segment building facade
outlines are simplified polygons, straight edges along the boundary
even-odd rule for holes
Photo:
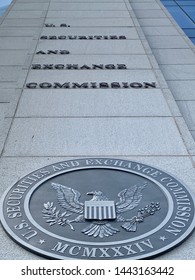
[[[117,158],[138,161],[166,171],[179,179],[195,194],[195,115],[194,111],[195,105],[195,62],[194,45],[177,24],[170,14],[159,0],[18,0],[14,0],[0,20],[0,148],[1,154],[0,169],[1,175],[0,190],[1,194],[23,176],[43,166],[65,160],[88,157],[100,157]],[[40,257],[27,251],[12,241],[1,227],[0,232],[2,243],[0,251],[0,259],[39,259]],[[195,234],[193,234],[178,247],[155,259],[195,259]]]

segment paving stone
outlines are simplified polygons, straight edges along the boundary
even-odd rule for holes
[[[147,39],[152,49],[174,49],[174,52],[177,51],[175,52],[179,51],[175,49],[184,49],[184,48],[188,49],[189,46],[185,40],[180,36],[147,36]],[[159,57],[161,58],[160,54],[164,52],[159,51],[157,58]],[[169,50],[167,50],[165,56],[166,58],[166,54],[169,53]],[[172,56],[172,51],[170,51],[170,55]],[[177,53],[175,55],[177,58]],[[167,55],[168,57],[169,59],[169,55]],[[183,53],[183,50],[182,51]]]
[[[17,81],[19,77],[19,72],[21,68],[22,67],[13,66],[15,67],[11,66],[6,66],[4,67],[0,66],[0,82],[10,82]]]
[[[68,3],[58,2],[60,3],[51,2],[49,9],[51,11],[108,11],[108,10],[112,11],[116,10],[117,11],[121,11],[126,10],[126,8],[125,3],[90,3],[92,2],[84,3],[86,2],[80,3]]]
[[[116,18],[126,17],[129,18],[129,14],[128,11],[124,10],[114,11],[77,11],[78,10],[72,11],[51,11],[49,10],[47,14],[47,21],[49,17],[50,18],[62,18],[63,22],[66,17],[66,22],[68,18],[114,18],[116,21]]]
[[[140,2],[142,3],[133,3],[131,4],[136,13],[136,10],[141,10],[139,9],[144,10],[151,10],[151,3],[149,2],[150,3],[144,2]],[[153,2],[152,7],[152,9],[161,9],[161,7],[155,2],[157,1]]]
[[[134,10],[135,13],[137,18],[139,19],[142,18],[165,18],[166,16],[166,15],[162,10],[158,9],[154,10],[156,9],[151,9],[151,8],[147,10],[145,9]]]
[[[167,18],[143,18],[139,19],[140,26],[169,26],[171,27],[172,25],[171,21]]]
[[[184,80],[182,81],[169,81],[168,83],[170,88],[173,93],[176,100],[195,100],[195,81],[191,80]]]
[[[167,80],[167,81],[174,80],[192,80],[193,82],[195,75],[195,65],[191,64],[193,65],[163,65],[162,64],[161,69],[164,75]]]
[[[43,15],[43,11],[12,11],[12,10],[8,13],[7,18],[8,19],[38,19],[42,17]]]
[[[6,145],[4,152],[4,156],[83,156],[88,156],[103,155],[108,156],[113,155],[188,155],[175,124],[171,118],[147,118],[65,118],[33,119],[29,118],[15,119],[12,126]]]
[[[3,27],[25,27],[23,26],[28,27],[38,27],[43,25],[44,18],[40,19],[40,18],[35,19],[31,19],[27,18],[28,19],[21,18],[17,18],[9,19],[7,18],[3,21],[2,26]]]
[[[68,25],[70,25],[72,27],[92,27],[92,26],[96,27],[100,27],[104,26],[113,27],[130,26],[134,26],[132,19],[127,17],[117,17],[117,21],[114,17],[112,18],[103,17],[97,18],[98,17],[94,18],[87,17],[89,18],[70,18],[66,19],[62,18],[61,19],[55,18],[50,18],[46,19],[46,23],[52,23],[56,25],[56,26],[60,26],[60,24],[65,23]]]
[[[29,49],[32,39],[32,37],[0,37],[0,50],[24,50]]]
[[[27,50],[0,50],[0,66],[5,66],[18,65],[23,65],[25,61],[27,53]]]
[[[114,90],[110,89],[106,90],[79,90],[75,92],[74,88],[67,91],[61,90],[56,91],[54,90],[47,90],[47,92],[40,90],[35,91],[31,90],[24,90],[17,113],[17,117],[68,117],[107,116],[172,116],[160,90],[148,90],[143,92],[143,90]],[[47,106],[45,106],[45,100],[47,100]]]
[[[139,40],[76,40],[78,41],[72,40],[41,40],[38,45],[37,48],[37,52],[41,50],[45,51],[50,50],[68,50],[73,54],[88,54],[86,55],[95,54],[109,54],[107,55],[119,54],[123,55],[124,54],[145,54],[144,48]]]
[[[35,28],[31,29],[33,28],[25,28],[27,27],[21,28],[16,28],[18,27],[14,28],[13,27],[11,28],[1,28],[0,31],[0,36],[3,37],[22,37],[20,36],[24,37],[28,37],[31,36],[31,37],[37,34],[39,30]]]
[[[189,49],[154,49],[153,52],[159,64],[195,64],[195,56],[193,51]]]
[[[75,70],[66,71],[66,74],[64,74],[64,71],[55,70],[49,71],[38,70],[30,72],[27,79],[27,83],[32,82],[48,82],[52,83],[57,82],[61,83],[66,82],[75,82],[79,83],[88,82],[111,82],[139,82],[141,83],[146,82],[155,82],[158,84],[155,76],[152,70],[109,70],[111,71],[105,70],[95,70],[91,71],[87,70],[77,70],[79,75],[75,76]]]
[[[80,66],[85,65],[92,66],[92,64],[102,64],[104,65],[113,64],[117,67],[117,64],[125,64],[128,70],[129,69],[151,69],[151,65],[146,55],[73,55],[69,54],[71,55],[66,55],[62,56],[58,55],[35,55],[33,59],[32,64],[54,64],[52,65],[61,64],[77,64]],[[63,70],[61,71],[65,71],[67,70]]]
[[[174,36],[179,35],[179,32],[172,26],[164,26],[163,28],[160,26],[151,26],[153,27],[147,26],[143,26],[142,29],[145,35],[148,36]]]
[[[2,153],[4,145],[9,129],[9,128],[11,124],[11,119],[7,118],[4,118],[4,113],[5,115],[7,110],[6,105],[4,105],[4,108],[0,107],[1,111],[0,120],[0,154]]]
[[[187,124],[190,130],[195,130],[195,101],[178,101],[177,103],[182,113],[185,118]]]
[[[30,3],[15,3],[12,8],[12,11],[32,11],[47,10],[49,6],[49,2],[47,3],[40,3],[37,1],[38,2]]]
[[[68,28],[58,27],[50,28],[44,27],[41,36],[43,35],[48,36],[52,36],[52,35],[56,36],[60,36],[62,35],[66,36],[70,35],[75,36],[73,35],[82,36],[107,36],[105,35],[109,36],[113,35],[122,36],[120,35],[126,36],[127,39],[138,39],[138,35],[135,28],[130,28],[126,27],[120,28],[122,27],[106,27],[98,28],[94,27],[82,28]]]

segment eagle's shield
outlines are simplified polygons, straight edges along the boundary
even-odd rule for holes
[[[116,218],[116,214],[115,205],[114,201],[94,201],[90,200],[92,201],[85,201],[85,206],[84,215],[85,219],[92,220],[103,220],[114,219]]]

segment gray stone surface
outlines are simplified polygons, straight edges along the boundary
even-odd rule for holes
[[[163,26],[163,28],[160,26],[143,26],[142,29],[143,30],[145,35],[148,36],[174,36],[179,35],[179,33],[177,29],[176,29],[172,26]]]
[[[116,15],[112,18],[111,16],[110,18],[106,17],[102,17],[98,18],[99,17],[93,18],[88,17],[88,18],[83,17],[79,18],[74,18],[68,17],[68,19],[65,18],[67,17],[59,18],[61,19],[55,17],[46,19],[46,23],[52,23],[56,25],[56,26],[60,26],[60,24],[65,23],[71,26],[72,27],[93,27],[91,26],[97,27],[108,26],[112,27],[116,26],[117,27],[130,26],[134,26],[132,19],[128,17],[118,17],[118,14]],[[117,15],[117,20],[116,21],[116,17]]]
[[[17,117],[82,117],[93,116],[97,117],[108,116],[162,116],[171,116],[171,114],[160,90],[146,90],[144,93],[143,90],[111,90],[113,89],[105,90],[77,90],[72,89],[68,90],[47,90],[46,92],[42,90],[24,90],[17,113]],[[47,100],[47,106],[45,106],[45,100]]]
[[[103,10],[108,11],[121,11],[126,10],[126,8],[125,3],[103,3],[105,2],[99,3],[93,3],[89,2],[85,3],[86,2],[80,3],[64,3],[59,1],[59,4],[58,2],[52,3],[51,1],[50,8],[49,6],[50,11],[105,11]]]
[[[76,45],[74,40],[41,40],[38,45],[37,50],[37,51],[42,50],[46,50],[50,49],[50,50],[54,49],[61,50],[66,49],[71,51],[71,54],[126,54],[145,54],[144,48],[139,40],[86,40],[82,40],[76,41],[77,43]]]
[[[0,50],[24,50],[29,49],[30,45],[31,45],[32,37],[1,37],[0,40]]]
[[[162,65],[161,68],[163,73],[165,77],[168,81],[171,80],[190,80],[194,81],[195,69],[195,64],[189,65],[182,64],[180,65]]]
[[[191,101],[179,101],[177,102],[182,114],[184,115],[188,124],[190,130],[195,130],[195,101],[189,100]]]
[[[26,50],[0,50],[0,66],[6,66],[17,65],[15,66],[23,65],[25,61],[26,57],[28,51]]]
[[[38,11],[10,11],[7,16],[8,19],[37,19],[41,18],[44,14],[43,11],[36,10]]]
[[[107,10],[101,11],[78,11],[51,11],[49,10],[47,14],[47,21],[49,17],[51,21],[52,18],[62,18],[64,21],[65,17],[67,22],[68,18],[82,18],[80,17],[87,18],[118,18],[125,17],[129,18],[129,14],[128,11],[124,10],[106,11]],[[15,16],[14,14],[13,16]]]
[[[3,21],[2,26],[5,27],[24,27],[22,26],[29,27],[38,27],[43,24],[44,20],[44,18],[33,19],[25,18],[27,19],[19,18],[8,19],[6,18],[7,19]]]
[[[99,55],[85,55],[78,54],[80,55],[75,55],[69,54],[71,55],[66,55],[62,56],[58,55],[35,55],[33,59],[32,64],[42,64],[40,65],[47,64],[78,64],[79,66],[86,65],[90,66],[93,64],[105,64],[103,65],[112,64],[116,65],[119,64],[125,64],[128,70],[129,69],[151,69],[151,65],[146,55],[121,55],[123,54],[118,55],[114,55],[108,54],[110,55],[105,54]],[[120,70],[123,71],[127,71],[125,70]],[[71,54],[71,50],[70,48],[70,52]]]
[[[116,82],[114,81],[123,82],[140,82],[140,83],[144,81],[149,82],[156,82],[158,87],[157,80],[152,70],[100,70],[95,70],[91,71],[87,70],[77,70],[78,74],[75,78],[75,70],[66,71],[66,75],[63,71],[56,70],[48,71],[39,70],[35,70],[30,72],[27,79],[27,83],[32,82],[51,82],[49,83],[56,82],[76,82],[80,83],[85,82]]]
[[[152,49],[169,49],[168,51],[169,55],[168,56],[166,51],[164,52],[160,50],[158,54],[156,54],[156,57],[161,59],[161,56],[164,55],[168,61],[169,61],[171,54],[172,56],[172,51],[169,50],[173,48],[176,53],[174,53],[174,57],[180,57],[180,53],[178,54],[176,49],[182,49],[181,52],[181,56],[187,57],[189,56],[188,49],[187,51],[188,46],[187,42],[180,36],[147,36],[147,39]],[[182,50],[185,49],[186,47],[186,50]],[[161,60],[158,61],[161,62]]]
[[[42,119],[38,118],[23,118],[14,120],[4,151],[4,156],[57,156],[61,155],[66,156],[88,156],[103,155],[107,156],[114,155],[120,156],[125,155],[187,155],[187,152],[173,119],[169,118],[112,118],[106,118],[65,118],[67,119],[55,118]]]
[[[182,81],[169,81],[168,83],[170,88],[174,94],[175,99],[178,100],[195,100],[195,90],[194,92],[195,86],[195,81],[193,80],[184,80]]]
[[[132,28],[126,27],[122,27],[124,28],[118,27],[104,27],[100,28],[94,27],[82,28],[84,27],[76,28],[70,28],[56,27],[52,28],[44,27],[41,35],[52,36],[52,35],[59,36],[63,35],[66,36],[70,35],[74,36],[75,35],[80,36],[84,35],[85,36],[94,36],[115,35],[119,36],[121,35],[126,36],[127,39],[132,39],[130,40],[137,39],[138,39],[138,35],[135,28],[131,27]]]
[[[165,65],[172,64],[180,64],[178,65],[187,64],[195,64],[195,56],[193,51],[189,49],[154,49],[153,52],[156,57],[159,64],[167,64]]]

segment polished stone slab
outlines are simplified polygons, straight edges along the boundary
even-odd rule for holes
[[[0,36],[3,37],[22,37],[20,36],[24,37],[28,37],[37,35],[37,34],[39,30],[35,28],[25,28],[27,27],[20,28],[14,27],[16,28],[11,27],[11,28],[6,27],[8,28],[3,27],[5,28],[2,27],[0,30]]]
[[[95,70],[71,70],[64,72],[65,71],[54,70],[50,71],[36,70],[34,71],[30,71],[26,82],[27,83],[33,82],[38,83],[46,82],[51,83],[57,82],[61,83],[70,82],[75,82],[79,83],[88,82],[116,82],[141,82],[139,83],[148,82],[154,82],[158,85],[156,77],[153,71],[151,70]]]
[[[43,67],[43,64],[54,64],[52,65],[62,64],[66,65],[67,64],[77,64],[80,66],[85,65],[92,66],[92,64],[101,64],[105,65],[110,64],[114,64],[117,68],[117,64],[123,64],[125,65],[127,69],[151,69],[151,65],[146,55],[113,55],[108,55],[104,54],[100,55],[72,55],[70,49],[70,54],[68,55],[51,55],[53,54],[47,55],[35,55],[33,58],[32,64],[41,64]],[[1,51],[0,54],[1,56]]]
[[[0,37],[0,50],[26,50],[30,48],[32,40],[32,37]]]
[[[17,3],[17,2],[13,5],[12,10],[13,11],[32,11],[47,10],[49,7],[49,1],[46,2],[48,3],[39,3],[39,1],[32,3]]]
[[[181,36],[147,36],[147,39],[152,49],[160,49],[159,53],[157,53],[157,59],[163,55],[167,58],[168,62],[170,60],[170,56],[172,56],[173,50],[170,50],[170,49],[174,49],[174,51],[175,57],[179,57],[181,60],[180,54],[177,53],[178,51],[178,49],[182,49],[182,50],[179,50],[179,52],[182,52],[182,56],[183,56],[183,52],[186,54],[186,50],[183,50],[184,48],[188,49],[188,44],[187,43]],[[167,51],[160,50],[163,49],[168,49]],[[187,53],[188,53],[188,51],[187,49]],[[171,53],[170,54],[170,55],[167,54]],[[188,54],[187,55],[188,56],[190,54]]]
[[[20,102],[16,115],[18,117],[82,117],[97,116],[95,117],[116,116],[120,117],[124,116],[171,116],[171,114],[163,96],[160,90],[148,90],[144,91],[139,89],[135,91],[131,89],[127,90],[121,89],[116,90],[110,89],[99,90],[89,89],[90,90],[80,89],[77,90],[71,89],[66,90],[60,89],[56,92],[56,90],[49,90],[45,91],[40,89],[35,91],[31,90],[24,90]],[[47,99],[47,106],[45,106],[45,102]]]
[[[40,51],[40,50],[44,51],[51,50],[68,50],[73,54],[84,54],[88,55],[93,54],[106,54],[110,55],[117,54],[145,54],[145,51],[142,44],[141,44],[140,40],[40,40],[38,44],[36,52]]]
[[[40,19],[44,14],[44,12],[42,11],[14,11],[12,10],[8,13],[7,18],[8,19],[33,19],[37,18],[35,19]]]
[[[182,64],[184,65],[163,65],[162,64],[161,69],[164,75],[167,80],[167,81],[172,80],[182,81],[183,80],[189,80],[194,81],[195,73],[195,65],[186,65]]]
[[[170,26],[171,28],[172,24],[171,21],[167,18],[140,18],[139,21],[140,26],[164,26],[162,27],[166,26]]]
[[[19,65],[23,65],[25,61],[27,53],[27,50],[0,50],[0,66],[4,66]]]
[[[153,9],[153,6],[151,10],[151,8],[147,10],[145,9],[141,9],[134,11],[136,12],[136,16],[138,19],[143,18],[165,18],[166,16],[166,15],[162,10],[158,9],[154,10],[156,9]]]
[[[189,100],[191,101],[178,101],[177,103],[181,111],[181,113],[185,116],[187,124],[190,130],[195,130],[195,101]]]
[[[7,110],[6,105],[4,105],[4,109],[2,105],[0,108],[1,109],[0,122],[0,153],[2,153],[4,146],[7,135],[8,134],[11,123],[11,119],[7,118],[5,120],[4,115],[5,115]]]
[[[15,119],[12,126],[4,151],[4,156],[82,156],[103,155],[107,156],[112,155],[183,155],[188,155],[178,130],[172,118],[154,118],[150,117],[146,118],[108,118],[48,118],[44,119],[36,118],[35,119],[27,118]]]
[[[126,10],[126,6],[125,3],[97,3],[93,3],[89,2],[85,3],[86,2],[80,3],[75,3],[51,2],[49,8],[50,11],[110,11],[121,11]]]
[[[195,100],[195,90],[194,92],[195,86],[195,81],[193,80],[185,80],[181,81],[170,81],[168,82],[169,86],[173,93],[176,100]]]
[[[195,66],[195,56],[193,50],[187,49],[154,49],[153,52],[156,57],[159,64],[179,64],[177,65],[186,64],[194,64]]]
[[[129,18],[129,14],[127,10],[122,10],[116,11],[118,10],[105,11],[107,10],[101,11],[103,10],[97,11],[88,11],[90,10],[82,11],[77,11],[79,10],[71,11],[51,11],[49,10],[47,14],[47,18],[46,18],[48,21],[48,18],[62,18],[63,22],[66,17],[66,22],[68,18],[118,18],[125,17]]]
[[[24,18],[15,18],[9,19],[7,18],[3,21],[2,26],[3,27],[23,27],[21,28],[26,27],[39,27],[43,26],[44,18],[31,19],[27,18],[26,19]]]
[[[50,28],[46,27],[44,28],[43,28],[41,36],[45,35],[46,36],[66,36],[70,35],[75,36],[73,35],[82,36],[100,36],[104,35],[105,36],[109,36],[113,35],[122,36],[120,35],[126,36],[127,39],[139,39],[136,29],[132,27],[133,28],[123,27],[124,28],[118,27],[104,27],[100,28],[94,27],[90,27],[86,28],[82,27],[70,28],[56,27]]]
[[[91,17],[85,18],[86,17],[80,18],[72,18],[68,17],[68,19],[61,17],[63,18],[57,19],[59,18],[47,18],[45,23],[47,24],[50,23],[57,25],[55,26],[60,26],[60,24],[64,23],[71,26],[72,27],[97,27],[117,27],[134,26],[134,24],[131,18],[125,17],[117,17],[117,21],[114,16],[109,18],[107,17],[103,17],[97,18],[99,17],[89,18]]]
[[[0,82],[10,82],[17,81],[19,77],[20,73],[19,74],[21,67],[19,66],[0,66]]]
[[[163,26],[163,28],[160,26],[142,26],[142,29],[145,35],[148,36],[175,36],[179,35],[179,33],[177,29],[176,29],[172,26]]]

